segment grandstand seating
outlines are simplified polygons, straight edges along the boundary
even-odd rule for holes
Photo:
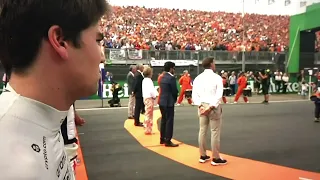
[[[106,40],[105,44],[107,48],[119,48],[123,47],[139,49],[152,49],[169,50],[173,49],[190,50],[219,50],[240,51],[243,39],[245,47],[247,51],[285,51],[289,43],[289,16],[285,16],[250,14],[244,15],[244,24],[240,13],[210,12],[191,10],[184,10],[172,9],[135,7],[131,6],[127,7],[120,7],[114,6],[114,14],[108,19],[103,19],[101,25],[105,32]],[[316,46],[317,50],[320,47],[318,42]],[[317,39],[320,40],[320,34],[318,33]]]

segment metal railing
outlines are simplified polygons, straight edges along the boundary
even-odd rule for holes
[[[232,51],[233,52],[227,51],[207,51],[177,50],[168,51],[164,50],[147,50],[125,49],[105,49],[106,59],[113,62],[122,62],[130,60],[139,60],[143,61],[152,60],[201,60],[206,57],[210,56],[214,57],[216,61],[242,61],[242,52]],[[269,62],[273,62],[278,54],[285,54],[285,52],[277,53],[278,52],[256,51],[249,52],[245,52],[245,60],[248,62],[257,62],[262,61]]]

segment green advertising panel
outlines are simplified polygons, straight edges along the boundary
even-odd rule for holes
[[[290,41],[289,50],[289,55],[288,59],[287,66],[288,73],[295,73],[299,72],[299,68],[300,54],[300,33],[301,31],[310,30],[320,27],[320,21],[316,20],[320,15],[320,3],[315,3],[311,5],[306,7],[306,11],[303,13],[295,15],[290,17],[289,34]]]

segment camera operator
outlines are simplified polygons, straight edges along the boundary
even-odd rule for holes
[[[267,104],[269,100],[269,94],[268,90],[269,92],[270,81],[270,77],[269,70],[263,70],[259,72],[259,76],[261,80],[262,92],[262,93],[264,96],[264,101],[261,103]]]

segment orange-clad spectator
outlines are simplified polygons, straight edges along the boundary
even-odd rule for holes
[[[244,72],[242,72],[242,74],[241,72],[237,81],[238,87],[238,88],[234,101],[234,103],[237,103],[241,95],[243,95],[243,92],[244,90],[247,86],[247,78]],[[243,96],[244,102],[248,103],[246,102],[248,102],[248,98],[245,96]]]
[[[192,84],[191,79],[191,78],[187,70],[186,69],[183,73],[183,74],[179,80],[179,84],[181,85],[180,93],[178,98],[177,105],[180,105],[185,95],[186,90],[190,90],[192,89],[191,82]],[[193,99],[189,98],[187,99],[189,104],[192,104],[192,100]]]
[[[253,48],[246,48],[247,50],[264,51],[274,50],[275,52],[284,51],[289,42],[289,16],[251,14],[245,14],[244,18],[245,22],[245,28],[243,25],[243,19],[241,13],[213,12],[208,12],[196,10],[186,10],[159,8],[149,8],[133,6],[123,7],[113,6],[113,15],[106,19],[102,19],[101,26],[107,39],[107,48],[120,48],[124,46],[127,48],[139,48],[131,44],[136,41],[140,42],[140,49],[145,50],[149,49],[154,49],[157,43],[167,45],[170,41],[173,45],[172,49],[176,49],[187,50],[194,50],[200,48],[203,50],[217,50],[230,51],[234,50],[230,46],[234,47],[242,44],[243,39],[249,44],[253,43]],[[318,43],[315,45],[318,51],[320,40],[320,34],[316,32]],[[259,44],[259,48],[255,49],[255,44]],[[143,46],[143,43],[146,43],[150,46]],[[275,45],[271,49],[271,44]]]

